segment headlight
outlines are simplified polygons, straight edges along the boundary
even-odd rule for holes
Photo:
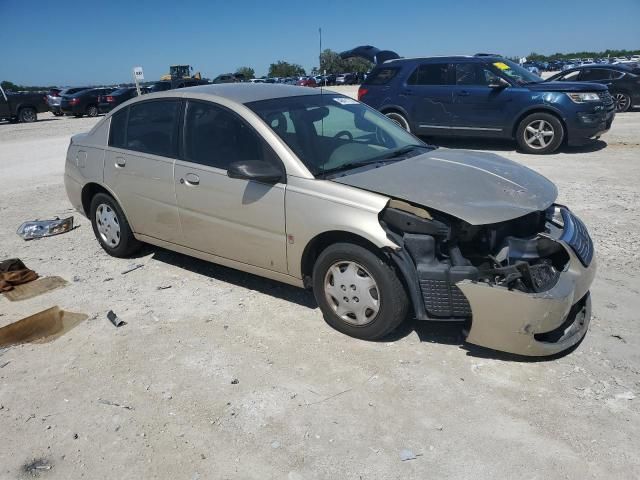
[[[572,101],[576,103],[580,103],[593,102],[600,101],[600,97],[598,93],[592,92],[570,92],[566,94]]]

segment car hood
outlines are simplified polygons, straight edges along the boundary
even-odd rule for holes
[[[533,91],[542,91],[565,92],[573,92],[602,91],[607,90],[607,86],[596,83],[580,82],[558,81],[546,81],[541,83],[529,84],[525,86]]]
[[[557,190],[554,184],[543,176],[524,166],[493,154],[468,151],[438,149],[410,158],[378,167],[369,166],[358,169],[331,180],[337,182],[410,202],[448,214],[474,225],[492,224],[517,218],[532,212],[547,209],[557,199]]]

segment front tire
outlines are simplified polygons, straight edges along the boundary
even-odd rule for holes
[[[536,112],[524,118],[518,126],[516,133],[516,140],[520,149],[526,153],[535,154],[546,154],[551,153],[558,149],[564,138],[564,129],[562,124],[558,118],[551,114],[540,112]]]
[[[35,109],[30,107],[25,107],[20,110],[18,117],[20,123],[31,123],[37,121],[37,113]]]
[[[388,118],[393,121],[406,131],[411,132],[410,124],[409,123],[407,119],[401,113],[395,112],[388,112],[384,114]]]
[[[396,272],[390,263],[367,249],[351,243],[336,243],[326,248],[319,256],[315,263],[313,271],[313,287],[314,295],[327,323],[335,329],[352,337],[368,340],[375,340],[385,336],[399,326],[407,317],[409,304],[406,292]]]
[[[125,216],[117,202],[109,195],[102,193],[98,193],[92,198],[90,209],[90,216],[94,233],[98,241],[102,247],[109,255],[120,258],[129,256],[141,248],[142,243],[135,239],[135,238]]]

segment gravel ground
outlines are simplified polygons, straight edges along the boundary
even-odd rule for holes
[[[111,258],[99,248],[87,219],[76,214],[78,229],[58,236],[26,243],[14,233],[22,221],[71,213],[61,180],[69,135],[89,129],[97,120],[41,116],[39,123],[22,125],[0,124],[0,258],[18,257],[42,275],[59,275],[70,281],[67,287],[19,303],[0,298],[0,327],[54,305],[90,318],[50,343],[21,345],[0,351],[0,478],[46,478],[279,479],[512,478],[529,479],[640,478],[640,408],[639,293],[640,111],[618,115],[611,132],[594,145],[542,157],[518,154],[510,142],[435,141],[447,147],[495,151],[541,172],[559,185],[560,201],[571,206],[588,224],[597,246],[600,268],[592,290],[594,315],[586,340],[571,354],[554,360],[526,361],[463,345],[458,326],[409,322],[383,342],[363,342],[343,336],[326,325],[310,293],[149,246],[134,261]],[[105,317],[111,308],[128,324],[116,329]],[[123,275],[130,262],[145,266]],[[416,459],[402,461],[407,449]]]

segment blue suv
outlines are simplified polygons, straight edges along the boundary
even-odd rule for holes
[[[581,145],[598,138],[610,129],[615,115],[614,102],[605,85],[580,82],[546,82],[517,64],[497,55],[454,56],[421,58],[400,58],[395,52],[383,51],[371,46],[362,46],[341,54],[343,58],[362,57],[377,64],[359,89],[358,99],[385,114],[407,130],[419,135],[483,137],[515,139],[522,151],[534,154],[552,153],[565,142],[569,145]]]

